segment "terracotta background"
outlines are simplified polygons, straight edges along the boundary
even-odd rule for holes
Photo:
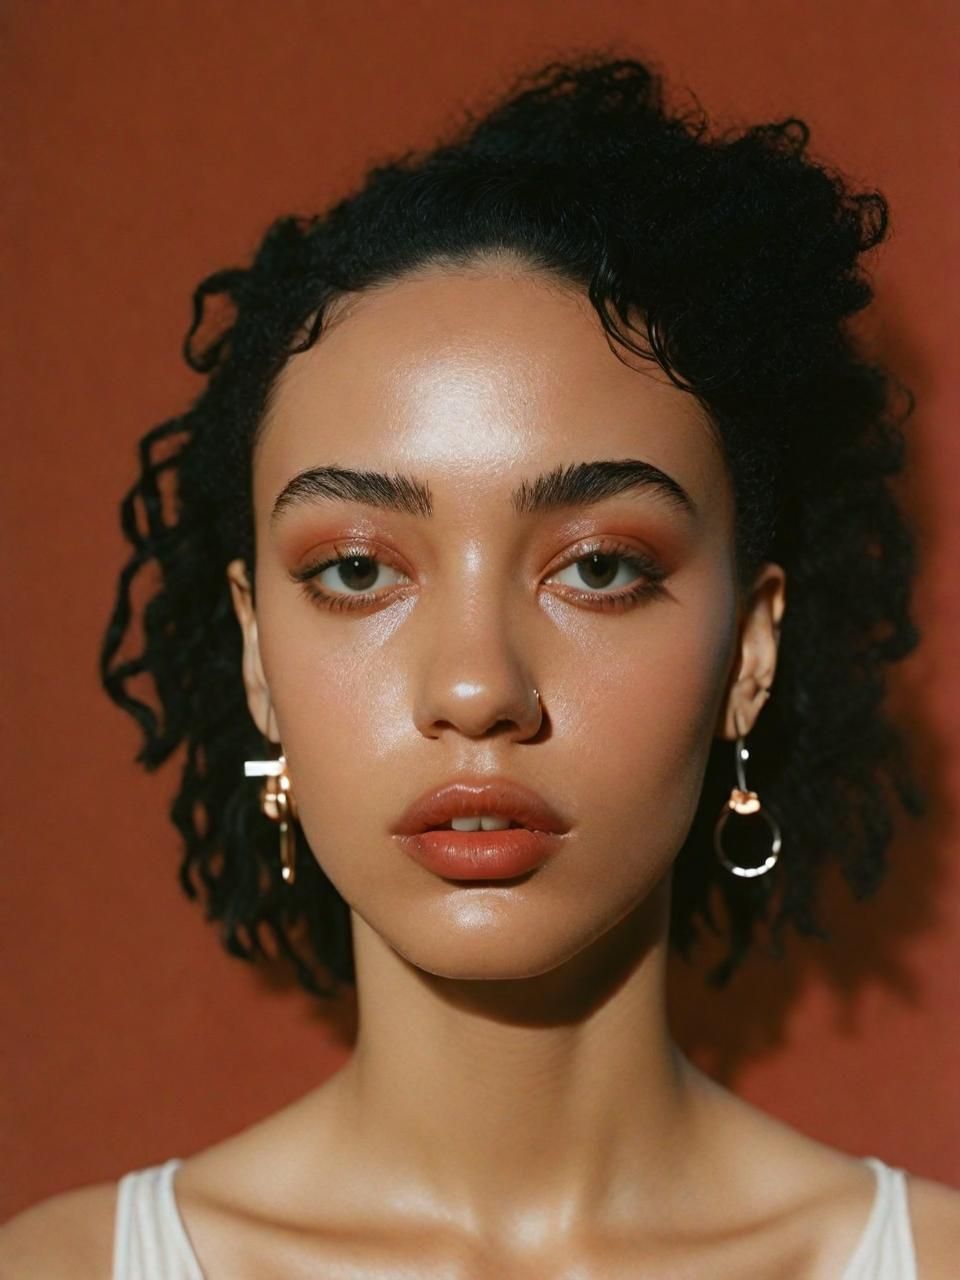
[[[757,961],[722,995],[702,990],[698,974],[673,973],[674,1032],[699,1063],[755,1103],[822,1140],[960,1186],[960,828],[960,669],[955,659],[960,628],[960,442],[954,357],[957,231],[947,224],[957,205],[948,61],[960,11],[950,0],[494,0],[474,3],[431,0],[152,0],[10,0],[3,6],[5,343],[3,383],[3,843],[2,1216],[47,1194],[193,1151],[259,1118],[315,1085],[350,1052],[351,1005],[326,1013],[292,987],[229,957],[175,881],[179,850],[165,814],[175,772],[146,776],[133,763],[135,728],[99,691],[96,656],[123,553],[117,503],[134,476],[134,444],[148,427],[181,408],[199,385],[178,359],[192,286],[211,269],[243,260],[276,213],[315,210],[350,186],[373,158],[429,140],[461,108],[497,91],[516,70],[552,54],[602,44],[654,58],[722,121],[800,114],[812,124],[814,150],[891,198],[894,234],[874,260],[880,296],[866,330],[919,395],[909,497],[926,561],[917,606],[926,641],[896,683],[895,700],[910,723],[935,801],[930,817],[900,834],[882,892],[864,905],[832,891],[827,902],[833,945],[791,939],[788,962]]]

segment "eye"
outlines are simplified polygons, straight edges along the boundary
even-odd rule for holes
[[[368,604],[380,597],[380,588],[400,585],[384,575],[395,575],[395,579],[405,579],[406,575],[378,559],[366,548],[336,548],[335,556],[310,565],[292,575],[301,584],[308,597],[330,609],[349,609]]]
[[[584,550],[548,580],[557,580],[567,596],[592,608],[622,611],[641,601],[663,595],[666,572],[656,561],[631,546],[605,541]],[[302,587],[307,597],[322,607],[332,611],[358,609],[390,598],[390,587],[403,585],[410,580],[403,572],[378,559],[367,547],[335,547],[336,555],[309,565],[291,575]],[[558,577],[565,573],[572,579],[564,582]]]
[[[664,594],[663,582],[667,576],[666,571],[650,557],[629,546],[605,541],[583,552],[558,573],[569,575],[566,583],[557,575],[552,576],[563,586],[574,589],[574,595],[595,608],[622,610],[641,600],[653,598]],[[620,587],[611,592],[610,587]]]

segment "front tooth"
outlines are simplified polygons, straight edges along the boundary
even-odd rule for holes
[[[451,819],[451,828],[458,831],[497,830],[505,829],[510,826],[510,820],[500,815],[481,815],[477,816],[461,817]]]

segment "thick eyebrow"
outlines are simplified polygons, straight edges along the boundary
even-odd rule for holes
[[[513,510],[519,516],[592,505],[625,493],[651,492],[694,519],[698,513],[693,499],[676,480],[649,462],[629,458],[568,464],[521,482],[511,495]],[[296,504],[329,501],[354,502],[393,512],[427,518],[433,516],[433,497],[428,484],[414,476],[320,465],[298,473],[283,487],[274,504],[271,520],[275,520],[283,511]]]

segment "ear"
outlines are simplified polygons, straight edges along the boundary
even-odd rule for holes
[[[735,674],[722,707],[716,731],[718,736],[733,741],[741,732],[745,737],[753,727],[768,696],[775,675],[782,619],[785,608],[786,573],[780,565],[770,562],[760,567],[748,594],[741,622],[739,648],[734,667]]]
[[[243,634],[243,655],[242,672],[248,708],[255,723],[262,734],[272,742],[279,742],[279,734],[271,704],[269,689],[261,662],[256,615],[253,602],[252,590],[245,562],[241,559],[235,559],[229,563],[226,570],[234,609]]]

